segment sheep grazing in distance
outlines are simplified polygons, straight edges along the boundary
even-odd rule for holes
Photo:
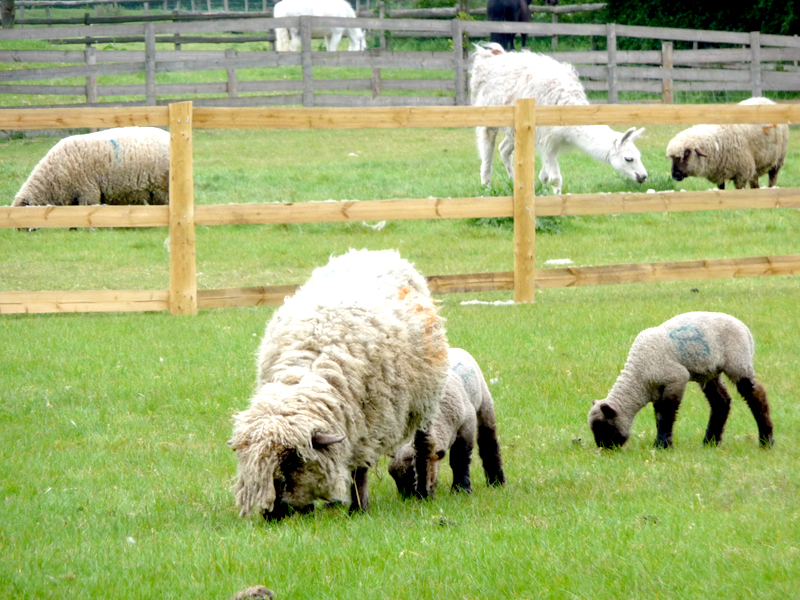
[[[12,206],[68,205],[95,205],[99,204],[128,205],[169,204],[170,133],[154,127],[124,127],[86,134],[70,136],[59,141],[38,163],[15,197]]]
[[[703,441],[707,444],[720,444],[732,401],[721,378],[722,372],[730,379],[747,403],[757,423],[759,440],[762,447],[773,446],[773,430],[766,390],[755,377],[753,365],[754,342],[750,329],[739,320],[727,314],[708,312],[689,312],[670,319],[659,326],[647,329],[638,334],[631,348],[624,368],[606,398],[595,402],[588,413],[588,422],[598,446],[606,448],[621,446],[627,441],[635,415],[649,402],[654,404],[657,432],[655,445],[662,448],[671,447],[674,422],[687,384],[691,380],[699,384],[710,405],[710,417]]]
[[[475,106],[513,105],[516,100],[524,98],[535,98],[537,105],[589,105],[586,94],[574,68],[544,55],[530,52],[506,52],[497,44],[476,45],[471,57],[470,78],[471,103]],[[596,160],[610,164],[619,173],[638,183],[644,183],[648,174],[641,160],[641,154],[633,143],[645,129],[631,128],[624,133],[616,132],[606,125],[584,126],[536,127],[536,149],[543,160],[539,178],[543,185],[551,186],[554,194],[561,194],[562,178],[557,158],[562,151],[573,148],[581,150]],[[481,160],[481,182],[485,187],[491,183],[493,158],[498,127],[476,127],[478,149]],[[514,128],[503,127],[504,138],[499,145],[499,151],[509,177],[513,178]]]
[[[268,324],[259,350],[257,388],[248,408],[234,416],[233,434],[229,444],[238,456],[238,475],[233,489],[242,517],[257,512],[269,519],[283,518],[292,510],[303,512],[313,509],[314,501],[350,502],[350,511],[368,510],[367,472],[380,455],[392,453],[414,436],[418,452],[417,495],[424,498],[431,494],[431,474],[426,471],[432,449],[426,427],[437,412],[448,370],[448,347],[444,327],[423,277],[395,251],[351,251],[314,270],[310,279],[277,310]]]
[[[439,412],[431,425],[430,431],[433,445],[432,464],[429,469],[433,474],[434,487],[438,478],[439,464],[449,450],[453,477],[452,490],[471,492],[470,465],[476,434],[479,453],[488,485],[504,485],[505,479],[496,428],[496,421],[492,397],[478,363],[466,350],[452,347],[449,351],[450,368]],[[415,475],[413,464],[416,454],[413,442],[408,442],[393,457],[389,465],[389,471],[396,483],[400,494],[406,498],[415,494]]]
[[[723,124],[719,125],[696,125],[681,132],[671,139],[667,147],[667,156],[672,162],[672,178],[679,181],[691,176],[705,178],[717,185],[719,189],[724,189],[726,181],[732,180],[738,190],[746,187],[759,188],[759,177],[768,173],[768,185],[773,188],[777,183],[778,173],[785,161],[788,146],[789,128],[787,124]],[[742,105],[762,105],[775,104],[770,100],[759,96],[741,102]]]

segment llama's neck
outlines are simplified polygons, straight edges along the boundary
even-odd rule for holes
[[[590,126],[573,126],[565,128],[565,141],[574,147],[582,151],[593,158],[601,162],[610,163],[610,157],[616,140],[619,134],[606,125],[592,125]]]

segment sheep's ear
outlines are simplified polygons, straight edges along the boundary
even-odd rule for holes
[[[331,434],[315,434],[312,438],[312,447],[318,450],[334,444],[342,442],[345,438],[345,436],[338,436]]]
[[[703,157],[707,157],[707,154],[698,149],[695,149],[695,152],[698,156]]]
[[[601,411],[606,419],[612,420],[612,419],[616,418],[617,414],[616,410],[612,407],[607,404],[601,404]]]

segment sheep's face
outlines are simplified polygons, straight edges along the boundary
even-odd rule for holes
[[[406,444],[393,456],[388,468],[390,474],[395,481],[399,492],[402,497],[410,497],[414,495],[415,487],[415,471],[413,467],[413,444]]]
[[[692,175],[695,170],[691,163],[694,155],[696,160],[706,156],[700,150],[693,150],[689,148],[684,148],[682,152],[678,154],[670,156],[672,163],[672,178],[677,181],[681,181],[686,178]]]
[[[612,151],[609,156],[609,162],[613,168],[630,179],[639,183],[643,183],[647,178],[648,174],[641,160],[641,153],[633,142],[645,131],[642,129],[631,128],[622,135],[615,143]]]
[[[588,418],[588,422],[594,436],[597,446],[603,448],[612,448],[624,446],[629,437],[629,432],[625,426],[621,423],[616,410],[605,401],[595,401],[589,412]]]

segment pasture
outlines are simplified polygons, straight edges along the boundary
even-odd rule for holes
[[[544,290],[531,305],[491,305],[511,298],[510,292],[440,296],[450,343],[473,353],[491,384],[508,484],[502,489],[487,489],[477,455],[473,457],[473,495],[450,495],[449,467],[443,467],[438,495],[432,501],[401,501],[383,462],[370,474],[371,511],[351,518],[344,509],[323,509],[274,524],[239,517],[229,488],[237,463],[227,446],[232,414],[246,406],[255,381],[254,353],[273,308],[207,310],[192,318],[159,314],[76,314],[0,316],[0,457],[3,510],[0,519],[0,596],[18,598],[227,598],[249,585],[264,584],[283,598],[787,598],[795,594],[800,558],[800,424],[797,335],[798,277],[769,277]],[[480,195],[479,163],[472,129],[396,131],[195,131],[195,200],[202,204]],[[595,448],[585,420],[592,398],[604,397],[622,367],[632,340],[640,330],[691,309],[730,312],[750,326],[756,341],[755,368],[769,395],[775,426],[775,449],[759,450],[754,420],[736,393],[722,446],[702,447],[708,405],[697,387],[689,387],[675,429],[675,449],[656,452],[652,407],[640,412],[626,447],[613,453]],[[465,220],[197,228],[198,287],[301,283],[313,268],[349,248],[396,248],[427,276],[512,269],[512,231],[506,224]],[[589,265],[798,253],[799,210],[751,210],[564,218],[544,221],[536,243],[538,268],[554,258]],[[0,230],[0,290],[166,288],[168,271],[164,229],[42,230],[31,232]],[[610,168],[576,152],[560,158],[565,193],[711,188],[702,180],[671,181],[663,148],[678,128],[650,127],[637,142],[650,175],[643,187],[623,180]],[[54,138],[0,141],[0,198],[7,205]],[[794,129],[779,186],[800,186],[800,139]],[[511,187],[497,159],[491,193],[508,195]]]

